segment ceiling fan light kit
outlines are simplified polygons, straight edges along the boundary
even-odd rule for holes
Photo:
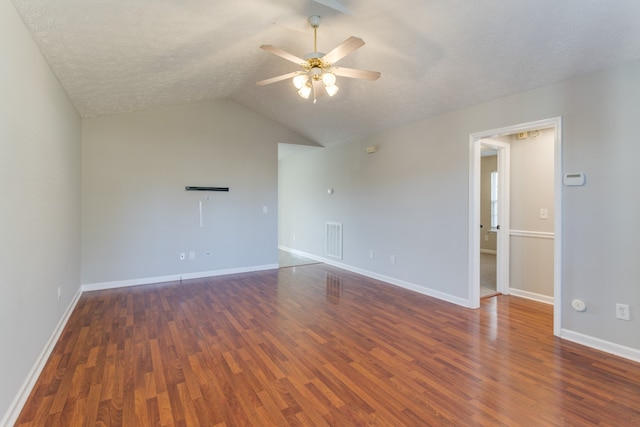
[[[313,92],[313,102],[317,103],[317,97],[325,93],[332,98],[340,90],[336,83],[336,76],[372,80],[377,80],[380,76],[379,72],[361,70],[346,68],[334,67],[334,64],[364,45],[364,41],[356,37],[351,37],[342,43],[327,54],[322,53],[317,51],[317,30],[321,20],[319,15],[310,16],[308,20],[314,31],[314,51],[305,55],[301,58],[270,45],[263,45],[261,48],[299,65],[302,70],[286,74],[257,82],[256,85],[265,85],[292,78],[292,82],[300,97],[308,99]]]

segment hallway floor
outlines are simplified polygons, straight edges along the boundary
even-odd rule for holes
[[[496,279],[496,254],[481,253],[480,260],[480,282],[481,286],[480,293],[481,298],[497,294]]]

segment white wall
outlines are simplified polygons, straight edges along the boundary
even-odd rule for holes
[[[344,263],[355,268],[405,281],[431,292],[437,291],[468,300],[469,134],[559,116],[563,116],[563,172],[586,172],[587,186],[563,188],[563,263],[562,328],[571,334],[640,351],[640,285],[640,263],[636,262],[640,249],[640,201],[635,176],[640,149],[637,139],[637,119],[640,113],[640,60],[627,65],[481,104],[415,123],[349,143],[286,158],[280,162],[280,198],[283,215],[280,222],[280,244],[315,256],[323,256],[323,224],[325,220],[342,221],[345,229]],[[632,321],[615,320],[615,302],[628,302],[632,307]],[[588,310],[580,314],[570,309],[570,300],[579,297],[587,303]],[[375,144],[381,146],[378,154],[366,155],[363,147]],[[326,186],[335,188],[335,196],[326,196]],[[397,264],[390,264],[389,253],[397,254]],[[376,259],[368,259],[369,249],[375,249]]]
[[[80,119],[9,1],[0,1],[0,131],[0,192],[2,199],[0,214],[0,281],[3,287],[0,302],[0,370],[0,417],[6,417],[0,424],[10,419],[9,409],[41,353],[79,288],[80,260],[80,148],[81,123]],[[63,292],[59,302],[57,296],[58,286]]]
[[[83,126],[82,181],[82,285],[109,286],[114,282],[153,281],[178,275],[271,267],[277,264],[277,148],[279,142],[308,141],[280,126],[232,102],[221,100],[165,109],[85,120]],[[230,187],[230,192],[186,192],[184,186],[207,186]],[[203,226],[200,227],[199,203],[203,208]],[[181,251],[187,254],[187,260],[179,261]],[[195,252],[195,260],[188,259],[190,251]]]

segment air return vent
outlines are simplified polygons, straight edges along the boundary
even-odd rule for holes
[[[337,258],[342,259],[342,223],[332,222],[326,222],[326,240],[325,251],[326,255]]]

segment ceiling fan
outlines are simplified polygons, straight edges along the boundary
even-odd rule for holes
[[[270,45],[262,45],[261,48],[296,64],[300,66],[301,70],[296,71],[257,82],[256,85],[266,85],[292,78],[293,84],[298,90],[298,95],[307,100],[313,92],[313,102],[316,103],[317,97],[325,93],[332,97],[340,90],[336,84],[336,76],[370,80],[377,80],[380,76],[379,72],[339,67],[333,65],[365,44],[361,38],[351,37],[326,54],[317,51],[317,29],[322,19],[318,15],[310,16],[308,20],[314,31],[314,51],[307,54],[302,58]]]

